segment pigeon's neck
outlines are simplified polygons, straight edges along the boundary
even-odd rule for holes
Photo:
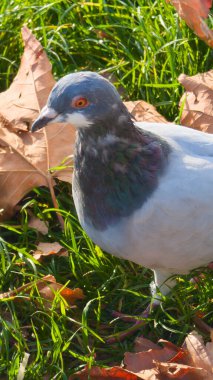
[[[76,142],[74,179],[73,183],[74,199],[81,203],[81,207],[77,205],[80,210],[81,215],[79,215],[81,222],[85,220],[97,229],[102,230],[119,222],[122,218],[130,216],[133,212],[142,207],[158,186],[159,179],[167,165],[170,148],[166,141],[162,140],[158,136],[137,128],[134,124],[123,127],[119,127],[115,132],[114,128],[110,128],[107,133],[100,127],[99,132],[90,127],[86,130],[78,132],[78,136]]]
[[[112,109],[111,113],[107,114],[107,118],[101,120],[97,119],[98,120],[94,119],[92,125],[84,128],[78,128],[77,135],[80,140],[86,140],[90,139],[96,141],[110,134],[122,138],[127,138],[131,139],[137,132],[131,115],[126,108],[122,102],[116,110],[116,111]]]

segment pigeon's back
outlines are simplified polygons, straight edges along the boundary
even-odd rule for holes
[[[146,130],[160,136],[171,144],[175,149],[179,149],[189,153],[200,156],[213,157],[213,134],[204,133],[200,131],[190,128],[174,124],[156,123],[139,122],[135,124],[141,129]]]

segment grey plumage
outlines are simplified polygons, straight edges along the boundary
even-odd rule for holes
[[[76,127],[77,132],[73,186],[73,195],[80,222],[90,237],[105,250],[153,269],[155,276],[155,283],[165,295],[174,282],[165,280],[174,273],[185,273],[198,266],[208,264],[212,259],[213,234],[209,233],[213,227],[213,135],[209,135],[180,126],[154,123],[135,123],[120,98],[113,85],[96,73],[81,72],[65,76],[55,86],[49,97],[47,105],[31,129],[36,130],[54,122],[68,122]]]

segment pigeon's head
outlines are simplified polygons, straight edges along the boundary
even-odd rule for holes
[[[110,125],[114,119],[117,123],[122,122],[122,120],[128,113],[120,98],[119,94],[113,85],[109,81],[98,74],[93,72],[79,72],[64,76],[57,82],[49,96],[46,106],[41,111],[39,116],[32,125],[32,130],[33,132],[51,123],[67,123],[71,124],[78,129],[101,125]]]

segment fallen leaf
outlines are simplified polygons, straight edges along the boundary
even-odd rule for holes
[[[185,342],[188,352],[189,352],[192,363],[195,367],[200,367],[204,369],[211,374],[211,375],[213,379],[213,344],[212,342],[208,344],[208,347],[205,346],[202,336],[200,335],[195,331],[193,331],[186,337]]]
[[[181,18],[184,19],[187,24],[197,35],[199,37],[207,43],[211,47],[213,47],[213,30],[210,30],[204,20],[208,16],[209,10],[212,4],[212,0],[195,0],[191,1],[187,0],[170,0],[170,1],[176,9]]]
[[[1,180],[0,197],[0,208],[5,209],[0,217],[1,221],[7,218],[13,213],[15,205],[21,200],[23,196],[35,187],[42,186],[49,186],[51,189],[52,179],[55,177],[71,183],[71,171],[69,167],[63,170],[54,171],[51,175],[49,169],[52,167],[59,166],[62,160],[70,155],[72,151],[72,141],[74,137],[73,131],[65,126],[57,128],[52,124],[50,129],[47,126],[45,134],[43,132],[34,134],[27,132],[22,132],[18,135],[5,127],[5,124],[0,121],[0,176]],[[71,160],[67,161],[69,165]]]
[[[51,255],[64,256],[68,256],[68,253],[66,249],[57,242],[51,243],[46,243],[40,242],[37,247],[36,251],[33,253],[33,257],[38,261],[41,261],[43,257],[46,257]]]
[[[48,95],[55,83],[55,81],[51,72],[51,65],[40,43],[25,25],[22,29],[22,36],[25,46],[23,55],[21,59],[21,64],[17,74],[8,90],[0,94],[0,105],[1,113],[11,124],[13,130],[22,130],[26,131],[29,130],[30,125],[35,118],[37,117],[39,110],[45,106]]]
[[[171,379],[184,380],[210,380],[212,379],[208,378],[208,373],[202,368],[197,368],[186,365],[174,363],[171,363],[155,362],[158,373],[158,378],[167,380]]]
[[[64,181],[71,182],[71,166],[72,160],[71,156],[73,151],[75,135],[75,131],[70,125],[60,124],[53,124],[41,131],[32,134],[27,131],[35,118],[37,117],[41,109],[45,104],[50,91],[55,82],[51,72],[51,65],[42,47],[29,30],[25,26],[22,31],[25,46],[20,68],[17,75],[9,89],[0,95],[0,177],[1,181],[0,196],[0,209],[5,210],[0,214],[0,219],[4,220],[12,215],[15,206],[23,196],[35,187],[40,186],[49,186],[54,202],[54,193],[53,189],[54,177]],[[57,208],[57,202],[53,205]]]
[[[147,351],[151,349],[156,349],[161,350],[161,348],[158,344],[154,343],[150,340],[146,338],[142,337],[144,336],[140,336],[136,338],[134,344],[134,352],[140,352]]]
[[[30,218],[28,225],[31,229],[32,228],[41,233],[44,235],[46,235],[48,232],[48,227],[47,223],[40,219],[34,216]]]
[[[124,358],[124,362],[125,368],[132,372],[137,373],[143,370],[150,369],[154,367],[153,363],[154,361],[163,362],[173,361],[173,358],[176,357],[177,353],[181,351],[182,349],[177,347],[171,343],[166,341],[162,341],[164,342],[164,346],[162,349],[160,346],[157,348],[148,349],[147,351],[138,352],[136,353],[126,352]]]
[[[56,282],[55,277],[51,275],[47,275],[41,279],[26,284],[14,290],[11,290],[7,292],[0,294],[0,299],[2,300],[6,299],[11,298],[15,301],[20,301],[23,297],[23,295],[31,295],[32,290],[36,289],[40,295],[44,300],[49,301],[45,305],[48,309],[55,298],[55,297],[58,292],[66,301],[69,306],[75,305],[76,300],[85,298],[83,292],[80,288],[72,289],[68,288],[61,284]],[[31,300],[30,296],[29,298],[24,298],[26,301],[27,299]]]
[[[186,8],[186,13],[188,16],[188,12],[191,10],[195,10],[201,17],[206,18],[208,17],[209,11],[212,5],[212,0],[194,0],[191,2],[190,2],[186,0],[171,0],[171,1],[180,14],[181,17],[185,16],[184,15],[185,7],[189,6],[189,9]]]
[[[136,348],[138,349],[142,348],[142,352],[132,353],[125,353],[124,364],[126,369],[138,375],[142,375],[145,380],[160,380],[158,379],[167,380],[171,379],[194,380],[210,380],[212,377],[212,372],[209,372],[209,367],[203,366],[202,362],[197,361],[192,362],[188,345],[185,344],[183,348],[178,347],[172,343],[161,339],[159,342],[164,344],[163,348],[144,338],[142,337],[136,340]],[[205,352],[211,352],[212,346],[209,348],[205,347]],[[190,333],[187,338],[190,337]]]
[[[84,369],[69,377],[69,380],[88,380],[88,378],[92,380],[100,380],[108,378],[108,379],[113,380],[133,380],[144,379],[120,367],[105,368],[97,367],[93,367],[90,369],[88,369],[87,365]]]
[[[56,282],[53,282],[45,285],[44,284],[40,285],[40,283],[37,287],[39,292],[43,299],[48,301],[49,302],[45,304],[48,308],[50,307],[52,302],[54,301],[56,293],[60,293],[60,294],[64,299],[70,307],[76,303],[76,300],[83,299],[84,297],[83,291],[80,288],[70,289],[61,284]]]
[[[185,87],[186,91],[182,97],[180,101],[180,108],[182,109],[181,122],[183,125],[206,132],[213,133],[213,70],[208,71],[208,72],[195,75],[191,77],[184,74],[181,74],[178,79],[181,84]]]
[[[164,340],[160,340],[159,343],[163,343],[164,347],[159,346],[145,338],[141,337],[136,339],[136,349],[142,349],[142,352],[132,353],[126,353],[124,359],[125,368],[121,367],[102,368],[98,367],[93,367],[89,370],[87,365],[80,371],[71,376],[68,380],[86,380],[89,378],[92,380],[101,380],[106,378],[111,379],[119,379],[136,380],[140,379],[147,380],[168,380],[172,379],[181,380],[213,380],[212,371],[209,366],[209,359],[212,360],[213,350],[213,342],[210,342],[205,346],[201,337],[192,332],[186,339],[186,344],[182,347],[178,347],[172,343]],[[195,339],[195,345],[193,341],[191,341]],[[203,359],[205,364],[203,367]],[[188,344],[191,347],[188,349]],[[197,361],[197,354],[199,359]]]
[[[159,113],[158,112],[154,106],[144,101],[140,100],[136,101],[132,101],[124,102],[129,112],[133,115],[136,120],[136,121],[151,122],[159,122],[168,123],[168,121]]]

